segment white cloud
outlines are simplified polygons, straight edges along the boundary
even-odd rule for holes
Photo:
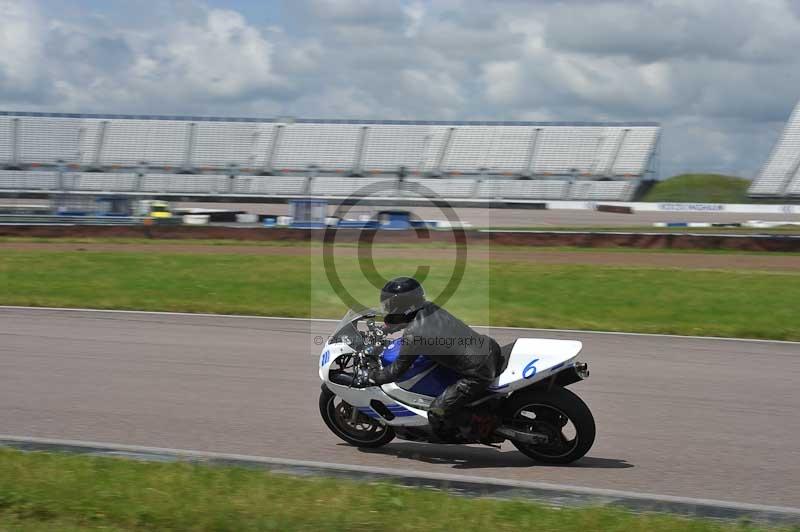
[[[258,90],[268,90],[271,86],[280,82],[272,67],[272,47],[257,29],[249,26],[240,13],[223,10],[209,10],[203,25],[180,22],[163,34],[150,36],[143,46],[139,46],[137,62],[131,72],[134,82],[146,89],[153,89],[152,84],[157,84],[170,91],[172,87],[179,87],[179,93],[187,89],[195,96],[208,98],[235,99]]]
[[[457,0],[378,2],[370,0],[288,0],[257,22],[236,10],[203,5],[222,0],[153,0],[153,8],[127,20],[121,6],[72,15],[52,9],[51,0],[0,0],[0,107],[32,110],[232,115],[288,115],[330,117],[446,119],[653,120],[664,123],[663,172],[714,170],[752,175],[767,156],[770,145],[800,94],[800,10],[794,0],[603,0],[549,1],[494,0],[487,3]]]
[[[42,89],[38,87],[45,67],[42,54],[43,22],[37,10],[29,8],[26,4],[10,0],[0,0],[0,51],[0,93],[11,99],[25,99],[26,93],[35,99],[41,95]]]
[[[9,101],[8,95],[23,92],[34,106],[54,110],[173,112],[215,110],[209,104],[227,106],[256,99],[284,88],[286,81],[274,69],[274,48],[261,31],[250,25],[241,14],[230,10],[204,9],[201,16],[170,22],[157,21],[150,30],[112,27],[102,18],[89,24],[52,20],[45,27],[35,3],[5,0],[3,7],[12,16],[3,18],[0,28],[3,50],[14,52],[0,55],[1,98]],[[298,51],[294,58],[300,65],[308,67],[312,53],[308,50]],[[35,94],[49,91],[49,101],[37,101]]]

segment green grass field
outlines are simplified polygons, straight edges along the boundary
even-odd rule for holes
[[[470,260],[463,281],[447,307],[471,324],[643,332],[800,340],[800,325],[795,314],[800,294],[800,272],[668,269],[578,265],[547,265],[497,260],[490,261]],[[332,290],[317,259],[309,255],[285,254],[271,255],[104,252],[61,252],[5,249],[0,256],[0,305],[19,305],[177,311],[305,317],[338,318],[345,309]],[[368,284],[354,259],[340,261],[337,268],[345,285],[364,305],[377,303],[377,289]],[[425,283],[430,294],[438,294],[447,281],[453,264],[447,261],[425,260],[432,270]],[[376,260],[379,272],[386,277],[412,273],[420,261],[407,259]]]
[[[749,180],[732,176],[713,174],[682,174],[662,181],[655,185],[645,196],[642,201],[649,202],[686,202],[709,203],[754,203],[747,195],[747,190],[750,184]]]
[[[203,530],[226,531],[267,530],[288,531],[300,530],[361,531],[387,530],[400,531],[521,531],[525,530],[570,531],[670,532],[675,531],[754,531],[760,529],[745,523],[723,523],[652,514],[638,515],[610,508],[556,509],[526,502],[463,498],[428,490],[412,489],[386,484],[365,485],[354,482],[326,479],[293,478],[251,469],[212,467],[174,463],[148,463],[117,459],[20,452],[0,448],[0,530],[36,531],[51,530]]]

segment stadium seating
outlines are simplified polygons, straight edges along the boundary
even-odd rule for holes
[[[774,197],[788,195],[800,195],[800,103],[798,103],[790,117],[781,136],[772,151],[770,156],[758,175],[749,188],[748,194],[755,197]]]
[[[421,173],[433,170],[437,154],[441,153],[443,144],[447,131],[447,127],[410,124],[376,124],[368,126],[361,167],[365,173],[395,173],[400,167],[404,167],[413,173]]]
[[[323,197],[345,197],[361,192],[383,197],[466,199],[511,200],[604,200],[629,201],[636,189],[638,181],[590,181],[546,180],[490,179],[485,181],[449,178],[443,179],[408,179],[400,184],[396,178],[320,177],[312,178],[308,189],[309,178],[304,176],[267,176],[208,174],[197,175],[177,174],[147,174],[140,177],[133,173],[64,172],[59,186],[58,172],[0,171],[0,190],[27,191],[50,191],[71,190],[108,193],[143,192],[155,194],[289,196],[309,195]]]
[[[357,150],[361,128],[353,124],[303,124],[284,125],[284,131],[280,138],[273,165],[275,169],[304,170],[313,165],[323,171],[347,173],[352,171],[356,163]]]
[[[573,200],[588,200],[592,201],[614,199],[618,201],[630,201],[636,189],[636,182],[628,181],[576,181],[570,186],[569,190],[568,199]]]
[[[266,167],[270,148],[274,140],[275,128],[273,124],[265,123],[241,122],[196,122],[192,147],[190,148],[191,156],[186,156],[186,166],[198,169],[215,169],[234,166],[245,169],[258,169]],[[225,143],[219,140],[225,138]]]
[[[393,181],[382,178],[377,179],[373,178],[333,177],[320,177],[313,180],[311,186],[310,194],[316,196],[350,196],[361,190],[368,194],[371,188],[374,195],[387,195],[396,190]],[[378,187],[379,183],[388,183],[389,187]]]
[[[480,183],[478,194],[481,199],[550,199],[557,200],[565,199],[568,188],[568,182],[563,180],[488,180]]]
[[[69,172],[64,174],[66,188],[84,191],[95,191],[108,193],[115,192],[132,192],[137,190],[137,176],[132,173],[83,173]]]
[[[4,189],[17,191],[22,190],[38,191],[55,190],[58,185],[58,176],[57,172],[43,171],[12,171],[4,170],[0,172],[0,190]]]
[[[629,198],[637,183],[652,171],[652,161],[661,128],[654,123],[463,122],[439,122],[221,118],[51,114],[0,112],[0,165],[17,174],[3,174],[0,187],[19,190],[47,188],[47,183],[83,191],[209,194],[348,196],[375,179],[390,179],[388,188],[400,195],[415,195],[426,189],[444,198],[597,199]],[[402,167],[408,176],[400,187],[395,182]],[[59,179],[57,171],[70,179]],[[578,180],[586,184],[569,186]]]
[[[474,196],[477,182],[473,179],[451,179],[410,179],[405,182],[402,188],[408,195],[418,195],[422,197],[461,198],[468,198]]]
[[[307,193],[306,186],[307,182],[307,178],[299,176],[271,176],[263,177],[259,182],[254,192],[269,195],[302,195]]]

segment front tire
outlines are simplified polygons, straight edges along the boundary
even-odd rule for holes
[[[362,413],[358,413],[355,424],[351,420],[353,406],[343,400],[328,390],[324,388],[320,394],[319,403],[320,413],[326,425],[337,437],[354,446],[365,448],[376,448],[385,445],[394,439],[395,433],[392,428]]]
[[[550,464],[569,464],[583,457],[593,445],[596,434],[595,423],[591,412],[588,407],[576,394],[562,387],[554,387],[549,390],[533,390],[513,395],[504,406],[504,425],[513,426],[516,430],[545,433],[550,437],[548,443],[531,444],[512,442],[517,449],[527,456],[538,462]]]

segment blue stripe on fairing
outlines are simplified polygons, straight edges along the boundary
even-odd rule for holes
[[[368,416],[368,417],[377,418],[380,416],[369,407],[358,407],[358,410],[362,413]]]
[[[556,365],[551,368],[551,371],[554,370],[558,369],[562,367],[566,364],[566,362],[562,362],[562,363]]]
[[[435,363],[431,360],[425,357],[418,357],[411,367],[402,375],[397,379],[397,382],[403,382],[409,380],[426,371],[432,367]]]
[[[424,356],[417,356],[408,370],[398,378],[396,382],[403,382],[416,376],[432,367],[436,363]],[[384,367],[389,365],[395,362],[401,351],[402,343],[402,339],[395,339],[383,351],[381,358]]]
[[[422,395],[433,397],[440,395],[447,387],[455,383],[459,377],[456,373],[449,369],[439,365],[413,385],[408,391]]]
[[[397,417],[408,417],[418,415],[411,411],[401,405],[397,404],[392,404],[390,405],[386,405],[390,412]]]
[[[509,385],[510,384],[506,384],[502,385],[493,387],[489,387],[488,389],[494,391],[496,390],[500,390],[508,387]]]

